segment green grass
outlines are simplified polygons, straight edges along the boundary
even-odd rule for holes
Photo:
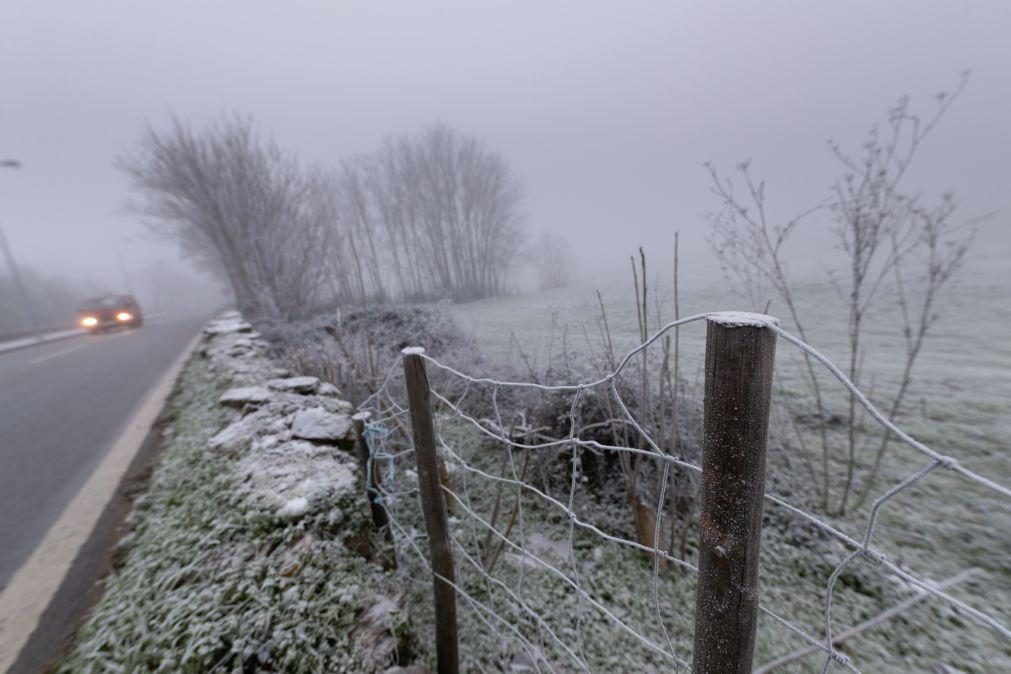
[[[227,422],[216,400],[223,387],[199,357],[187,366],[168,410],[172,430],[148,487],[131,516],[131,532],[121,545],[117,568],[106,581],[106,589],[58,672],[351,672],[385,670],[385,663],[373,663],[353,639],[357,616],[374,602],[377,593],[396,593],[389,575],[357,552],[369,530],[366,505],[358,493],[333,494],[296,522],[278,520],[273,507],[252,500],[236,482],[232,459],[207,451],[206,440]],[[405,624],[390,626],[405,633]]]

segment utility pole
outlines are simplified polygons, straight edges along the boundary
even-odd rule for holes
[[[34,331],[38,332],[40,328],[35,312],[31,304],[18,267],[2,228],[0,228],[0,246],[10,273],[24,313]],[[2,159],[0,163],[0,167],[18,169],[22,166],[20,161],[13,159]]]
[[[31,328],[36,331],[40,329],[35,312],[31,304],[18,267],[15,260],[2,228],[0,228],[0,246],[10,273],[24,313],[29,321]]]

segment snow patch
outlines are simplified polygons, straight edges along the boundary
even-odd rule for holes
[[[413,347],[407,347],[402,350],[401,354],[405,356],[412,355],[417,355],[419,356],[425,354],[425,347],[415,346]]]
[[[339,451],[328,447],[321,447],[305,441],[294,440],[285,443],[259,448],[244,455],[238,467],[239,474],[245,478],[246,489],[253,499],[266,502],[270,507],[283,508],[294,499],[303,498],[310,502],[329,500],[327,494],[338,494],[355,488],[357,481],[354,469],[343,460]]]
[[[729,311],[724,312],[715,312],[707,315],[707,320],[728,327],[764,327],[770,325],[779,325],[779,319],[769,315],[749,312]]]
[[[295,519],[304,515],[309,510],[309,501],[304,497],[297,497],[287,501],[277,512],[277,515],[282,518],[289,519]]]

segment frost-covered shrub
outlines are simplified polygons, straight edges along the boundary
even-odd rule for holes
[[[401,350],[409,346],[422,346],[431,353],[460,362],[472,363],[479,359],[476,349],[455,324],[446,307],[441,304],[421,305],[382,305],[345,311],[339,310],[326,311],[306,320],[283,323],[268,323],[258,326],[274,346],[273,355],[285,365],[297,373],[315,375],[338,386],[343,397],[357,404],[369,396],[381,383],[390,369],[398,364]]]

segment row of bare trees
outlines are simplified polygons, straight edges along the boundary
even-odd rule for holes
[[[460,134],[439,123],[415,135],[386,140],[377,152],[343,161],[332,182],[333,207],[341,226],[340,264],[348,277],[344,285],[354,300],[361,301],[370,296],[397,296],[409,298],[447,296],[459,299],[473,299],[502,293],[508,272],[517,261],[522,241],[521,219],[522,187],[503,157],[487,149],[480,139]]]
[[[303,166],[295,156],[259,136],[249,118],[229,118],[197,131],[175,118],[163,132],[148,128],[133,153],[121,157],[116,164],[126,173],[139,200],[133,205],[157,231],[176,241],[190,257],[225,281],[243,312],[275,320],[302,314],[325,302],[361,304],[372,300],[437,298],[476,299],[501,293],[522,249],[522,187],[503,157],[487,148],[482,141],[438,123],[414,135],[388,139],[377,152],[342,160],[337,167]]]

